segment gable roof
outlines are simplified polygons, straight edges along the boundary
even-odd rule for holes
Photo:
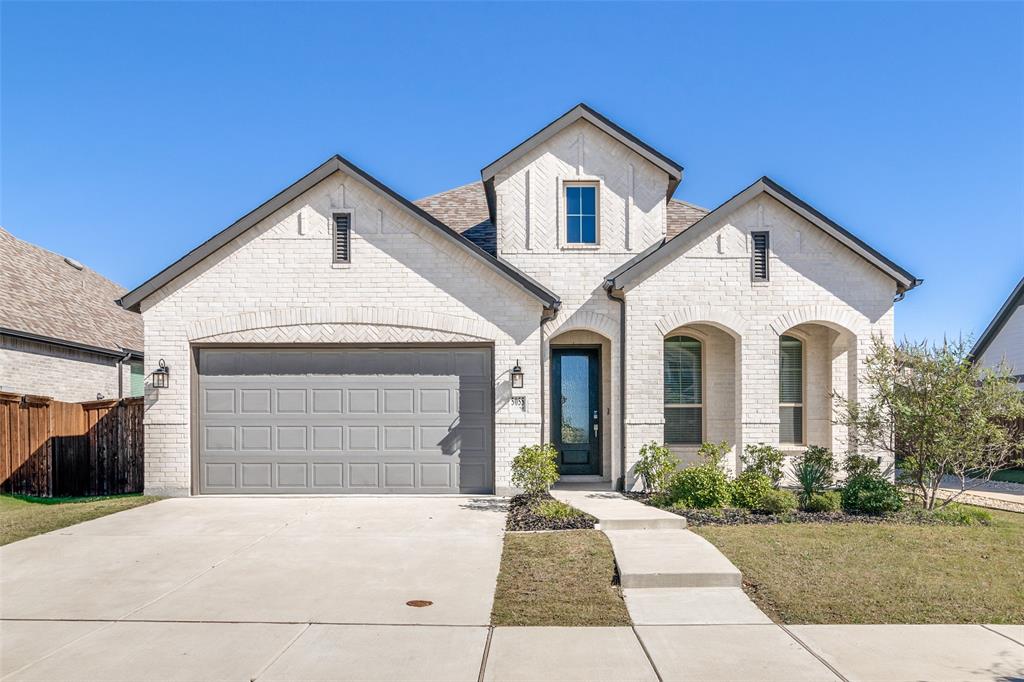
[[[436,229],[456,246],[533,295],[547,307],[558,309],[560,302],[558,296],[530,277],[505,261],[487,252],[462,235],[339,155],[334,155],[309,173],[167,267],[156,275],[123,296],[118,302],[125,308],[138,311],[141,301],[255,225],[335,172],[340,171],[359,178],[395,202],[399,208]]]
[[[606,286],[613,289],[627,288],[641,280],[654,269],[673,259],[697,243],[719,218],[723,217],[761,194],[769,195],[849,248],[897,282],[897,291],[902,294],[924,282],[893,262],[840,225],[769,178],[764,176],[697,221],[688,229],[649,248],[621,266],[606,277]]]
[[[492,255],[496,255],[497,243],[496,228],[489,218],[483,182],[477,181],[417,200],[413,202],[462,235]],[[667,204],[666,211],[668,237],[672,237],[691,226],[707,213],[707,209],[672,198]]]
[[[1024,304],[1024,278],[1022,278],[981,335],[970,352],[971,359],[977,360],[981,357],[1017,308]]]
[[[550,123],[482,169],[481,174],[485,189],[491,223],[496,222],[494,178],[499,171],[566,128],[580,120],[585,120],[667,173],[669,177],[666,199],[671,198],[682,179],[683,167],[584,103],[580,103]]]
[[[143,344],[143,322],[141,316],[118,307],[116,301],[126,290],[93,270],[61,255],[17,238],[9,232],[0,227],[0,301],[0,333],[122,357],[128,349],[140,354]]]

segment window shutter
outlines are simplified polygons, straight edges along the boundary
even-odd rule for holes
[[[751,232],[752,242],[752,277],[753,281],[769,281],[769,232]]]
[[[335,263],[346,263],[350,262],[350,250],[351,214],[347,213],[337,213],[333,215],[334,223],[333,246],[333,259]]]

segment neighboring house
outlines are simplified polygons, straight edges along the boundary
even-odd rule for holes
[[[75,402],[143,395],[143,340],[142,317],[118,306],[116,300],[127,291],[76,261],[21,240],[0,227],[0,391],[45,396],[68,402]]]
[[[684,176],[681,166],[584,105],[580,104],[483,169],[482,180],[412,203],[340,156],[333,157],[120,300],[145,318],[147,369],[167,361],[169,387],[146,390],[146,489],[163,494],[273,492],[509,492],[512,462],[520,446],[550,440],[557,446],[563,476],[600,485],[634,485],[633,465],[643,442],[664,441],[690,459],[701,441],[729,441],[732,469],[744,444],[764,441],[796,453],[808,443],[843,448],[843,433],[831,421],[831,390],[855,397],[872,335],[892,339],[894,302],[921,281],[768,178],[761,178],[712,212],[671,198]]]
[[[1018,385],[1024,391],[1024,278],[1022,278],[977,341],[971,352],[971,356],[983,366],[994,368],[1003,366],[1016,376]]]

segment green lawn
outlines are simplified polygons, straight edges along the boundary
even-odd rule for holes
[[[615,580],[614,554],[605,535],[596,529],[539,533],[506,533],[492,616],[492,625],[521,626],[628,626],[631,622]]]
[[[742,570],[746,590],[762,610],[779,623],[1024,623],[1024,514],[992,511],[994,520],[991,526],[924,526],[889,524],[784,524],[768,526],[696,527],[692,528],[715,544]]]
[[[1024,484],[1024,469],[1009,469],[997,472],[992,476],[992,480],[997,481],[1011,482]]]
[[[0,495],[0,546],[16,541],[156,501],[161,498],[139,495],[82,498],[39,498],[22,496]]]

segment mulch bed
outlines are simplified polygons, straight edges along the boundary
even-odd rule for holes
[[[799,523],[836,524],[878,524],[945,525],[943,521],[929,516],[914,513],[910,510],[879,516],[841,512],[824,512],[816,513],[797,511],[781,515],[758,513],[745,509],[731,508],[708,510],[659,507],[651,503],[649,495],[645,493],[629,492],[625,494],[632,499],[686,518],[689,525],[698,526],[719,526],[764,525]]]
[[[583,512],[574,517],[562,519],[552,519],[541,516],[534,511],[535,505],[546,500],[554,500],[550,495],[532,496],[521,494],[511,498],[507,515],[506,531],[548,531],[593,529],[596,522],[595,518]]]

